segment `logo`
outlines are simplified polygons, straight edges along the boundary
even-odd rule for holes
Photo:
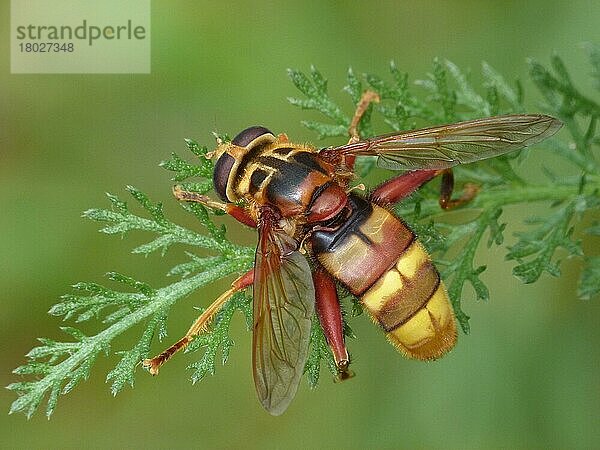
[[[151,62],[150,15],[150,0],[130,0],[126,2],[114,0],[105,0],[101,2],[85,0],[11,0],[11,73],[150,73]]]

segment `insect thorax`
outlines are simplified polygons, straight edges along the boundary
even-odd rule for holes
[[[227,196],[236,199],[245,199],[257,202],[260,205],[270,204],[276,207],[285,218],[302,214],[306,211],[314,197],[324,186],[332,182],[334,167],[319,158],[315,148],[275,140],[274,142],[247,148],[237,156],[228,179]]]

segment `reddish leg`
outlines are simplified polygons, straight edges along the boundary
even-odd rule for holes
[[[181,201],[196,202],[213,209],[217,209],[223,211],[234,218],[241,223],[251,227],[256,228],[257,224],[255,220],[250,215],[247,210],[231,203],[224,203],[213,200],[209,197],[195,192],[182,190],[181,187],[177,185],[173,187],[173,193],[176,198]]]
[[[363,93],[355,111],[353,118],[352,118],[348,132],[350,136],[350,140],[349,143],[354,143],[360,141],[360,136],[358,130],[358,126],[362,117],[372,102],[378,103],[380,100],[380,96],[375,91],[368,90]]]
[[[402,174],[385,182],[376,189],[370,196],[370,200],[377,204],[384,205],[396,203],[407,197],[424,184],[436,176],[442,174],[439,203],[442,208],[448,210],[459,206],[472,200],[479,190],[477,186],[470,183],[465,185],[463,193],[461,197],[457,199],[451,199],[454,185],[453,173],[451,169],[445,170],[416,170]]]
[[[369,199],[377,204],[383,205],[397,203],[408,196],[425,183],[439,174],[439,170],[414,170],[416,171],[407,172],[400,175],[385,182],[373,191]]]
[[[353,374],[348,368],[350,362],[343,335],[343,321],[335,284],[329,275],[323,269],[319,268],[313,272],[313,279],[315,287],[316,299],[316,309],[322,329],[333,354],[338,370],[338,378],[340,381],[350,378]]]
[[[202,313],[192,325],[184,337],[158,355],[153,358],[143,360],[142,365],[153,375],[157,375],[160,367],[176,353],[186,347],[198,335],[206,331],[210,322],[214,316],[226,302],[230,298],[237,292],[253,284],[254,276],[254,269],[252,269],[238,278],[233,282],[230,289],[225,292]]]
[[[463,194],[457,199],[451,199],[454,186],[454,179],[452,169],[443,170],[440,191],[440,196],[439,203],[442,208],[447,210],[452,209],[470,201],[477,195],[479,188],[477,185],[470,183],[465,184]]]
[[[360,136],[358,130],[358,126],[363,116],[372,102],[378,103],[380,100],[380,96],[375,91],[367,90],[362,95],[357,106],[349,127],[348,133],[350,137],[349,143],[354,143],[360,141]],[[345,157],[344,163],[351,172],[354,166],[355,159],[355,155],[349,155]]]

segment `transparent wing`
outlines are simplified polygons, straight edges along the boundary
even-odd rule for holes
[[[378,166],[396,170],[435,169],[444,169],[460,164],[468,163],[501,155],[539,142],[555,133],[563,125],[560,121],[548,115],[504,115],[415,130],[375,137],[329,150],[347,155],[379,155]]]
[[[254,287],[253,371],[255,384],[258,396],[264,408],[273,415],[279,415],[284,412],[295,395],[306,363],[315,298],[315,294],[310,267],[305,257],[297,251],[298,245],[296,241],[275,227],[270,218],[263,214],[259,224],[259,242],[256,254]]]

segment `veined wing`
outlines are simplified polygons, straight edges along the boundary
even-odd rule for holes
[[[563,124],[552,116],[519,114],[499,116],[480,119],[380,136],[349,144],[330,150],[345,155],[374,155],[379,157],[378,166],[396,170],[435,169],[445,169],[460,164],[464,164],[498,156],[539,142],[555,133]]]
[[[306,363],[315,298],[315,293],[310,267],[306,259],[298,250],[298,243],[282,231],[276,228],[270,210],[265,210],[259,221],[259,241],[256,254],[254,286],[253,366],[254,381],[259,399],[266,410],[273,415],[279,415],[283,413],[295,395]]]

